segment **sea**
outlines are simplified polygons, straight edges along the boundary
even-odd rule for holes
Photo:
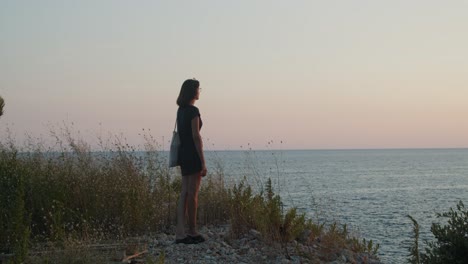
[[[286,208],[293,206],[313,220],[322,223],[330,224],[336,222],[342,225],[346,224],[351,233],[361,239],[371,240],[380,245],[378,254],[383,263],[407,263],[409,248],[412,242],[413,226],[408,214],[418,221],[420,228],[420,249],[424,248],[427,242],[435,240],[430,230],[432,223],[446,223],[446,219],[437,217],[437,213],[447,212],[451,208],[455,208],[460,200],[468,207],[468,149],[387,149],[383,150],[290,150],[206,151],[207,167],[212,172],[222,173],[227,184],[234,184],[244,179],[259,190],[264,187],[267,179],[271,179],[276,192],[280,194]]]

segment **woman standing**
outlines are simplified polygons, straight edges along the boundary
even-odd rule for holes
[[[176,243],[193,244],[199,243],[205,241],[204,237],[198,233],[196,224],[198,201],[198,192],[200,187],[201,177],[205,176],[207,173],[203,151],[203,145],[200,130],[202,126],[199,109],[193,105],[199,100],[200,92],[199,81],[192,79],[187,79],[182,86],[177,101],[179,108],[177,114],[177,125],[181,143],[180,146],[178,160],[181,168],[182,176],[182,183],[180,197],[178,202],[177,213]],[[186,212],[188,216],[189,229],[186,235],[184,228]]]
[[[4,100],[0,95],[0,116],[4,115],[3,114],[3,109],[5,105]]]

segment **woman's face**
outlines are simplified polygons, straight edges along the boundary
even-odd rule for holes
[[[198,89],[197,87],[197,90],[195,98],[197,100],[199,100],[201,90],[200,86]]]

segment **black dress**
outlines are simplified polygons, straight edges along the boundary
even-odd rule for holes
[[[192,119],[197,116],[200,117],[199,109],[194,106],[191,105],[187,106],[183,106],[179,107],[177,114],[177,126],[181,142],[179,151],[179,155],[178,159],[182,172],[182,176],[191,175],[201,171],[202,169],[202,163],[195,145],[192,133]],[[200,118],[200,130],[202,126],[202,122]]]

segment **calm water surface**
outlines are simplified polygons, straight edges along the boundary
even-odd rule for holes
[[[436,217],[436,212],[444,212],[461,200],[468,206],[468,149],[425,149],[423,150],[341,150],[253,151],[218,151],[207,152],[207,159],[211,170],[221,166],[228,181],[236,182],[244,177],[255,186],[261,186],[267,177],[271,177],[287,206],[296,206],[314,219],[327,222],[334,221],[347,224],[358,234],[367,240],[371,239],[380,244],[380,257],[386,263],[405,263],[413,225],[406,215],[412,215],[420,224],[421,239],[432,239],[430,228],[432,222],[442,221]]]

